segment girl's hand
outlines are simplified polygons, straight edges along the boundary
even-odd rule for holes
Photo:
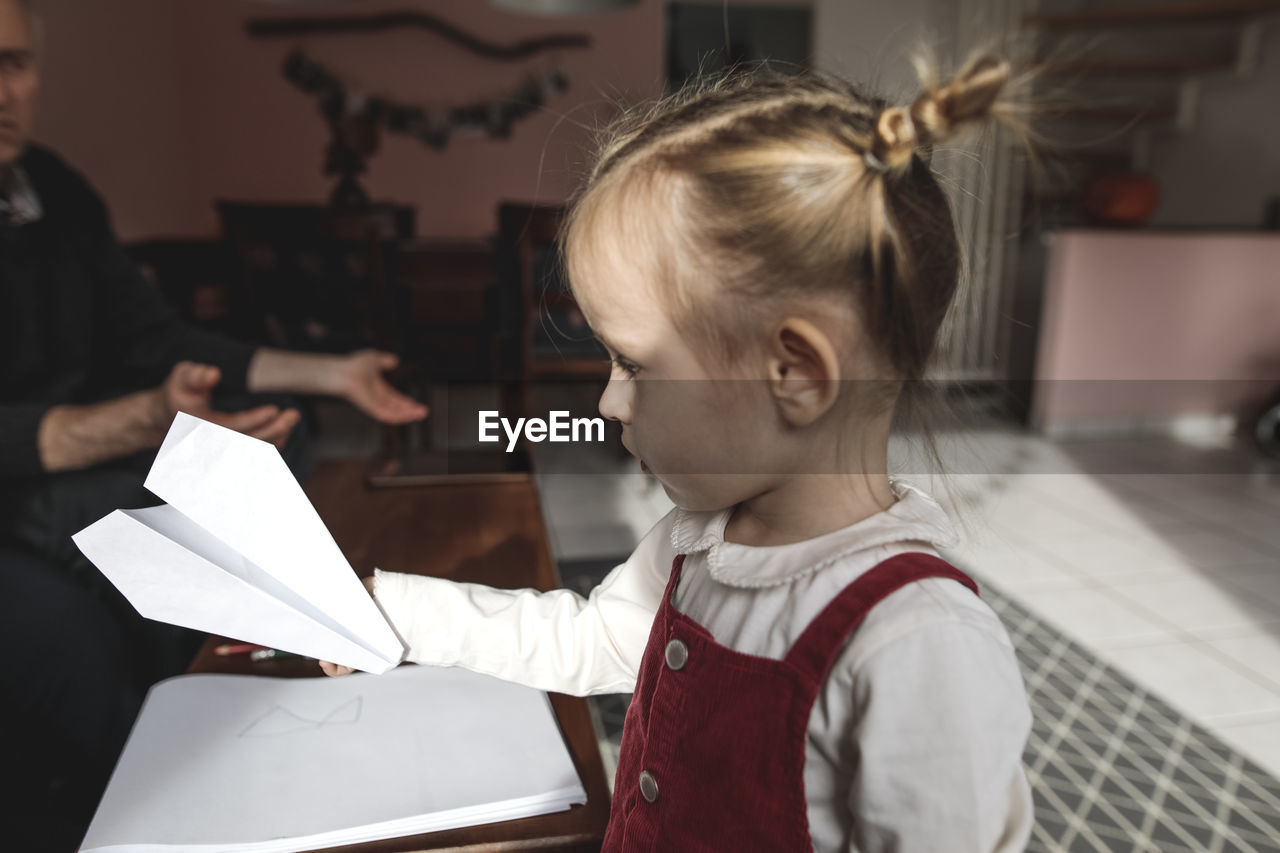
[[[320,669],[328,676],[333,677],[343,676],[351,673],[355,670],[351,667],[339,665],[326,661],[319,661]],[[362,582],[371,596],[373,596],[375,580],[373,576],[362,578]]]
[[[323,672],[328,676],[335,677],[346,675],[354,671],[353,668],[336,664],[326,661],[320,661],[319,664]]]

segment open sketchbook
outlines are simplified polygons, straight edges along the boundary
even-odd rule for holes
[[[545,693],[461,669],[407,666],[377,677],[361,674],[341,678],[285,679],[229,675],[184,675],[162,682],[151,690],[82,846],[84,853],[289,853],[562,811],[587,800]]]
[[[144,484],[167,504],[147,509],[116,510],[73,536],[75,543],[145,617],[379,673],[392,669],[404,656],[404,646],[373,602],[273,445],[182,413],[176,416]]]

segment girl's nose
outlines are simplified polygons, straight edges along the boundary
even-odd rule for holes
[[[631,419],[634,382],[614,375],[610,379],[603,392],[597,408],[603,417],[629,425]]]

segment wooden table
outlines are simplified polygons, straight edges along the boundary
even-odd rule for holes
[[[438,576],[508,588],[533,587],[544,590],[561,585],[550,550],[536,489],[531,478],[513,482],[368,490],[364,483],[367,461],[331,461],[320,464],[305,490],[357,574],[370,575],[374,569]],[[551,701],[588,798],[587,804],[562,813],[329,849],[327,853],[400,853],[447,850],[490,851],[599,850],[609,812],[609,794],[595,734],[585,700],[553,693]],[[217,657],[212,648],[233,638],[210,637],[188,670],[295,677],[321,676],[317,662],[297,659],[251,663],[243,656]]]

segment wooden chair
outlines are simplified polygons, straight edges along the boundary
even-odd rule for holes
[[[403,295],[392,286],[400,244],[414,235],[414,209],[384,204],[350,208],[324,206],[220,201],[216,205],[225,242],[232,258],[233,271],[230,302],[237,314],[230,320],[247,340],[295,351],[343,353],[371,346],[399,353],[405,338]],[[408,440],[406,428],[387,426],[381,430],[381,454],[388,454]],[[421,394],[410,371],[400,370],[390,380],[413,396]],[[300,400],[301,407],[311,421],[316,421],[315,408]]]
[[[506,203],[499,206],[497,235],[487,259],[471,249],[428,248],[418,256],[411,250],[402,256],[401,281],[414,293],[411,315],[421,340],[407,350],[419,353],[434,381],[496,383],[500,393],[500,411],[509,419],[530,415],[530,385],[536,382],[601,382],[609,375],[606,355],[595,341],[566,285],[556,240],[566,211],[559,206]],[[515,453],[439,451],[418,447],[387,461],[370,479],[378,486],[411,485],[523,477],[532,468],[527,446]],[[486,262],[491,264],[492,287],[481,285]]]
[[[302,351],[344,352],[368,346],[397,350],[403,336],[401,296],[391,287],[399,244],[413,236],[414,209],[383,204],[348,209],[314,205],[281,205],[222,201],[217,205],[223,236],[233,252],[239,275],[240,303],[251,315],[244,324],[256,328],[261,342]]]
[[[409,436],[410,440],[375,462],[367,480],[376,487],[437,485],[472,482],[521,481],[528,478],[532,463],[527,452],[506,453],[504,449],[480,450],[438,446],[431,441],[434,424],[449,422],[449,396],[460,388],[497,386],[501,399],[499,406],[504,414],[522,416],[524,377],[519,347],[511,346],[521,335],[517,316],[501,304],[493,245],[489,243],[443,243],[419,242],[400,247],[395,288],[407,295],[406,323],[410,330],[402,351],[402,362],[412,366],[430,393],[422,396],[432,407],[431,418]]]
[[[493,248],[489,242],[449,243],[418,241],[401,247],[394,287],[405,294],[408,332],[401,354],[403,358],[422,363],[424,374],[434,381],[485,382],[500,381],[503,372],[499,350],[503,332],[497,304]]]
[[[569,290],[557,239],[566,212],[564,207],[509,202],[499,205],[495,260],[501,309],[512,333],[504,342],[503,362],[521,378],[520,411],[527,410],[528,384],[535,382],[574,381],[604,381],[608,375],[607,354],[594,338]]]

